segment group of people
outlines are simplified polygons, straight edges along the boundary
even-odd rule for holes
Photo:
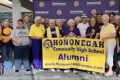
[[[31,23],[30,20],[29,16],[25,15],[24,20],[20,19],[17,22],[17,26],[14,26],[14,30],[9,24],[9,19],[7,18],[4,19],[1,27],[0,28],[0,39],[2,44],[1,45],[2,57],[4,69],[7,70],[11,69],[13,65],[12,62],[12,53],[14,50],[14,58],[15,72],[19,72],[19,71],[21,67],[21,61],[23,61],[24,67],[26,71],[30,71],[31,68],[30,65],[33,65],[35,70],[44,70],[42,67],[42,39],[47,38],[61,38],[70,37],[85,38],[98,39],[102,39],[106,44],[106,64],[108,67],[108,71],[106,71],[104,75],[106,76],[110,76],[113,75],[113,66],[116,66],[115,71],[116,71],[118,76],[120,76],[120,47],[119,43],[120,39],[120,16],[119,16],[114,13],[110,13],[109,15],[105,14],[99,14],[95,15],[90,18],[88,18],[86,14],[82,14],[80,18],[80,16],[78,16],[74,19],[70,19],[66,22],[67,24],[65,27],[63,20],[59,19],[57,20],[46,17],[45,22],[46,23],[41,23],[41,18],[40,16],[36,16],[34,20],[34,24]],[[71,69],[67,69],[63,71],[66,73],[71,71],[69,70]],[[77,73],[77,70],[73,70],[73,73]],[[55,69],[51,69],[51,71],[55,71]]]

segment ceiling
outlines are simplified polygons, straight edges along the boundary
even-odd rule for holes
[[[21,12],[29,12],[33,11],[33,2],[32,4],[33,0],[21,0]],[[3,12],[6,11],[8,11],[9,8],[12,12],[12,0],[0,0],[0,9],[5,9],[3,11]],[[3,8],[3,7],[4,7],[5,8]]]

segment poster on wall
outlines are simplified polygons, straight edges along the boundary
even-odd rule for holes
[[[44,22],[46,17],[49,17],[53,19],[63,19],[65,21],[72,18],[73,19],[77,16],[82,16],[80,15],[84,13],[87,14],[89,18],[91,16],[93,15],[96,15],[98,13],[103,13],[101,14],[105,13],[108,14],[112,12],[116,12],[114,13],[119,14],[119,10],[120,6],[119,3],[120,5],[120,0],[33,0],[33,4],[34,12],[33,10],[34,16],[34,17],[37,16],[41,16],[42,18],[42,22]]]

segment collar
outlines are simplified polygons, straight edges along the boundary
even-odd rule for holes
[[[20,29],[17,25],[17,28],[15,29]],[[24,25],[22,29],[25,29]]]

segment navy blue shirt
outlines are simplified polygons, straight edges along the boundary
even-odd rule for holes
[[[70,27],[67,27],[64,32],[64,35],[67,36],[71,33],[75,35],[77,36],[75,37],[80,36],[80,32],[78,28],[77,27],[73,27],[75,28],[71,31],[69,28]]]
[[[90,38],[90,37],[94,39],[95,38],[97,33],[100,33],[99,27],[97,26],[93,26],[95,27],[88,27],[86,31],[86,37],[89,38]],[[94,34],[91,36],[91,35],[93,32]]]

